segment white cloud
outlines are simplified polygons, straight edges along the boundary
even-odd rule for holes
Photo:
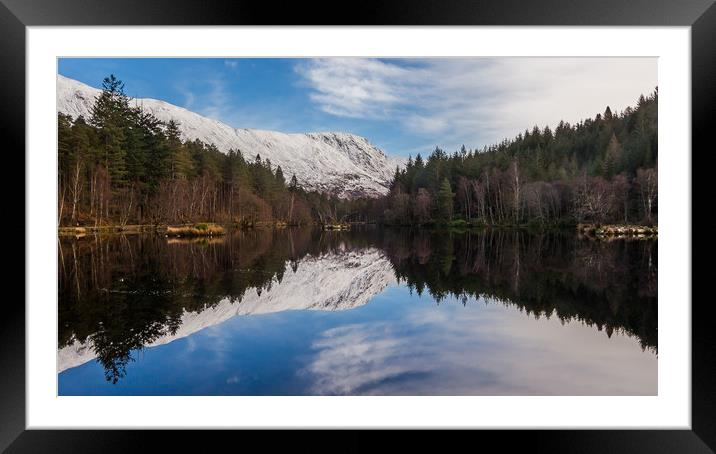
[[[200,109],[199,113],[208,117],[219,120],[229,117],[234,110],[230,101],[231,97],[224,80],[218,76],[205,81],[209,89],[202,97],[204,105]]]
[[[208,117],[222,121],[233,113],[232,106],[230,102],[230,94],[226,82],[221,76],[215,75],[215,76],[197,81],[181,81],[175,85],[175,89],[184,95],[185,99],[182,107],[191,110]]]
[[[471,299],[465,307],[452,298],[437,306],[427,297],[424,304],[419,304],[398,319],[390,319],[345,325],[324,331],[312,344],[314,355],[301,373],[312,381],[311,394],[436,395],[602,395],[656,394],[657,390],[657,358],[652,352],[642,351],[636,339],[617,332],[609,338],[605,333],[575,320],[563,325],[557,317],[535,319],[514,307],[507,307],[494,300],[487,302]]]
[[[561,120],[574,123],[603,111],[608,104],[616,112],[635,104],[640,94],[649,94],[657,84],[657,63],[655,58],[439,58],[401,61],[352,58],[315,59],[299,65],[297,69],[311,88],[310,99],[326,112],[337,116],[368,119],[396,120],[406,132],[434,140],[446,147],[455,147],[462,142],[474,147],[495,143],[536,125],[553,127]]]
[[[185,100],[185,102],[184,107],[190,110],[194,105],[196,101],[196,97],[194,93],[188,90],[184,90]]]
[[[182,107],[202,115],[225,123],[235,127],[280,130],[286,130],[287,126],[284,106],[279,104],[264,102],[259,110],[255,105],[247,106],[233,90],[231,75],[223,74],[213,74],[204,78],[188,81],[183,81],[175,85],[175,89],[184,95],[185,100]]]
[[[412,71],[396,65],[372,59],[332,58],[311,60],[304,64],[298,66],[298,72],[309,81],[313,90],[310,97],[322,110],[333,115],[360,118],[382,118],[408,99],[411,89],[409,85],[415,75]]]

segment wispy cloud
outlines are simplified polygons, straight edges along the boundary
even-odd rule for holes
[[[182,80],[175,85],[176,91],[182,93],[184,97],[183,107],[214,119],[225,121],[228,115],[232,113],[230,98],[230,92],[226,82],[221,75],[215,75],[212,77],[199,80]]]
[[[564,324],[557,317],[534,319],[518,310],[497,303],[471,300],[465,308],[457,300],[451,299],[438,306],[429,303],[418,306],[399,318],[350,324],[325,330],[312,344],[314,355],[301,373],[312,381],[312,394],[443,395],[500,395],[567,394],[584,395],[617,394],[653,394],[656,390],[656,358],[648,353],[643,353],[634,339],[618,333],[609,338],[604,333],[575,321]]]
[[[191,110],[192,109],[194,105],[196,100],[196,96],[192,91],[184,89],[185,102],[184,107],[187,109]]]
[[[319,105],[322,110],[333,115],[357,118],[383,118],[405,104],[411,89],[409,85],[414,76],[410,70],[396,65],[372,59],[332,58],[311,60],[297,66],[297,71],[309,81],[313,91],[309,96],[312,101]]]
[[[231,74],[223,73],[217,73],[205,78],[184,80],[176,85],[175,89],[184,95],[183,107],[210,118],[221,121],[233,127],[286,130],[289,118],[286,117],[283,107],[272,100],[264,102],[259,106],[253,105],[248,105],[241,100],[242,93],[237,91]]]
[[[311,99],[322,111],[337,116],[361,119],[393,120],[407,133],[414,134],[444,146],[455,146],[461,143],[476,146],[492,143],[536,125],[553,127],[562,119],[573,123],[602,111],[608,105],[617,112],[635,103],[639,95],[652,91],[657,83],[656,58],[442,58],[418,60],[386,60],[355,58],[325,58],[306,61],[297,65],[297,71],[309,85]]]
[[[229,118],[234,110],[230,101],[231,96],[226,83],[221,77],[215,77],[206,80],[205,83],[208,89],[206,93],[202,96],[203,100],[203,105],[200,109],[200,113],[208,117],[216,119]]]

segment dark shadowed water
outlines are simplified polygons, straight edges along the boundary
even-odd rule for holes
[[[369,228],[330,233],[308,228],[235,232],[217,240],[174,240],[155,235],[133,235],[60,240],[59,267],[58,379],[60,395],[366,395],[652,395],[657,394],[657,241],[594,242],[567,235],[498,231],[459,233]]]

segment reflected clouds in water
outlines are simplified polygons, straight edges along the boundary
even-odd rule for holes
[[[311,375],[311,394],[440,395],[460,395],[473,394],[490,395],[639,394],[652,395],[657,393],[657,355],[642,351],[633,338],[617,333],[609,337],[604,333],[575,322],[562,325],[558,319],[543,317],[536,320],[515,309],[483,301],[470,301],[465,307],[455,299],[445,302],[438,307],[425,301],[412,301],[407,317],[380,322],[370,321],[331,328],[321,333],[311,346],[315,353],[310,363],[300,372]],[[403,289],[392,288],[390,298],[398,298]]]

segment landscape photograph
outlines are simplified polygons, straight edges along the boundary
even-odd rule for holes
[[[290,396],[405,395],[409,396],[658,395],[658,59],[649,57],[448,57],[404,58],[326,57],[322,58],[58,58],[57,63],[57,383],[59,396],[96,395],[193,396],[233,395]]]

